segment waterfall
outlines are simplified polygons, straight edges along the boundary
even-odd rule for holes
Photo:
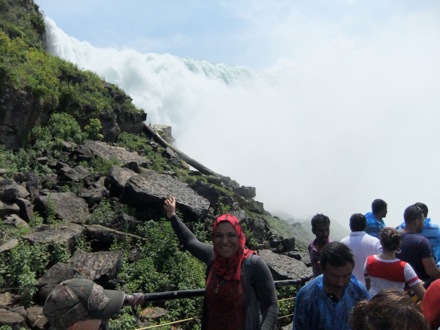
[[[433,68],[422,62],[415,65],[411,56],[401,56],[398,40],[389,49],[385,42],[381,45],[382,49],[345,43],[338,39],[327,48],[302,59],[280,59],[259,73],[248,68],[187,58],[180,58],[171,54],[141,53],[132,49],[97,48],[87,42],[78,40],[65,34],[50,18],[46,17],[48,50],[53,54],[94,72],[123,89],[132,98],[135,105],[147,112],[147,123],[172,125],[177,148],[216,172],[234,179],[243,185],[256,187],[258,200],[271,212],[282,211],[295,217],[305,219],[317,213],[324,213],[347,226],[350,214],[370,211],[371,200],[381,198],[388,202],[389,211],[387,224],[398,225],[401,221],[404,207],[417,201],[425,202],[434,213],[440,194],[437,183],[440,179],[440,154],[436,145],[440,123],[437,119],[439,102],[428,95],[436,93],[437,85],[428,73],[431,68],[438,73],[438,66]],[[384,57],[383,49],[389,51]]]

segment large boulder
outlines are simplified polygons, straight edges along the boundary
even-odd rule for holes
[[[288,256],[280,254],[275,253],[270,250],[260,250],[259,253],[265,261],[269,267],[272,273],[274,280],[296,279],[300,279],[310,277],[312,273],[311,268],[307,266],[304,262]]]
[[[84,223],[88,220],[90,215],[87,202],[82,198],[73,192],[69,192],[57,193],[55,192],[45,196],[41,196],[36,199],[36,210],[46,215],[53,211],[57,219],[65,222]]]
[[[177,205],[180,211],[189,218],[195,218],[200,219],[208,213],[210,204],[208,200],[200,196],[186,184],[176,179],[169,175],[159,174],[153,171],[143,171],[142,175],[138,175],[130,177],[121,196],[121,201],[131,206],[140,208],[153,207],[159,210],[163,210],[163,202],[166,197],[171,196],[175,196],[177,200]]]

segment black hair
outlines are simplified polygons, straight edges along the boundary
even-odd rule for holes
[[[311,219],[311,223],[312,229],[316,229],[316,226],[319,224],[329,224],[330,226],[330,221],[329,217],[323,214],[317,214]]]
[[[428,209],[427,205],[421,202],[418,202],[414,204],[414,205],[419,207],[422,211],[425,218],[428,216]]]
[[[366,228],[366,218],[363,214],[359,213],[354,213],[350,218],[350,230],[353,231],[364,231]]]
[[[397,250],[400,246],[401,240],[401,236],[397,230],[397,229],[390,227],[385,227],[380,233],[380,241],[383,248],[389,251],[393,251]]]
[[[421,208],[415,204],[409,206],[405,209],[404,214],[403,216],[406,224],[412,223],[418,219],[422,216],[423,216],[423,212]]]
[[[375,199],[372,203],[371,207],[372,209],[373,214],[376,214],[380,212],[385,210],[387,208],[387,204],[384,200],[380,199]]]
[[[347,263],[351,263],[354,267],[355,263],[354,256],[352,252],[348,246],[339,242],[335,241],[327,244],[322,248],[320,255],[319,262],[320,260],[321,269],[324,270],[327,264],[337,267],[344,267]]]

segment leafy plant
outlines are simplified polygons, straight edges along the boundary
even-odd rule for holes
[[[107,199],[103,199],[99,204],[93,211],[90,218],[89,222],[92,224],[103,224],[107,223],[113,219],[114,219],[116,215],[109,200]]]
[[[25,306],[31,304],[33,297],[37,291],[36,285],[37,281],[36,279],[42,275],[49,260],[49,255],[45,246],[37,244],[32,245],[21,240],[18,245],[6,253],[4,253],[5,257],[0,260],[0,272],[1,278],[0,282],[2,286],[15,287],[17,288],[22,300],[22,302]]]
[[[84,127],[84,130],[88,139],[95,140],[103,140],[104,138],[103,134],[101,133],[102,129],[102,126],[100,120],[96,118],[92,118],[91,120],[90,118],[90,123]]]

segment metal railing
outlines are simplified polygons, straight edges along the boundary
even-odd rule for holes
[[[150,293],[144,293],[144,302],[153,302],[157,301],[187,298],[199,297],[204,295],[205,289],[195,289],[191,290],[169,291]],[[276,288],[289,285],[302,285],[311,279],[313,275],[309,275],[300,279],[294,280],[282,280],[274,281]]]

